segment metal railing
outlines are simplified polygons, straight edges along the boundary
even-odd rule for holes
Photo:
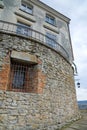
[[[2,32],[14,34],[21,36],[23,36],[29,38],[33,40],[36,40],[49,47],[60,53],[60,54],[68,60],[69,60],[69,56],[67,52],[63,47],[64,46],[61,46],[58,42],[54,40],[39,32],[28,27],[16,24],[14,24],[9,22],[1,21],[0,19],[0,32]]]

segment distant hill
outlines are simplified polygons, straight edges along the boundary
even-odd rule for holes
[[[80,109],[87,109],[87,100],[82,100],[84,101],[78,101],[79,110]]]

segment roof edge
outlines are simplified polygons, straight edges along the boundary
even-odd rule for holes
[[[44,9],[58,17],[68,23],[70,23],[70,21],[71,19],[61,13],[60,13],[56,10],[44,3],[40,0],[30,0],[31,2],[40,7]]]

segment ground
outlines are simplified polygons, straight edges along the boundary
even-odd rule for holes
[[[81,109],[81,112],[82,118],[79,120],[61,129],[62,130],[87,130],[87,110],[83,110],[83,112]]]

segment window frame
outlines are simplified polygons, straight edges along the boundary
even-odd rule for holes
[[[26,76],[25,75],[26,75],[26,70],[22,71],[22,67],[19,66],[19,65],[16,64],[16,66],[15,66],[15,71],[13,66],[13,64],[11,64],[12,70],[11,70],[11,73],[13,71],[12,87],[13,89],[24,89],[24,85],[25,83],[24,82],[25,82],[25,78]],[[23,74],[23,75],[20,75]],[[19,69],[18,68],[19,68]],[[22,84],[22,85],[21,84]],[[21,86],[20,86],[21,85]]]
[[[46,14],[45,18],[45,22],[49,23],[50,24],[55,26],[56,25],[56,21],[54,17],[48,14]]]
[[[17,31],[16,29],[17,34],[21,34],[27,36],[32,36],[32,34],[31,25],[28,25],[23,23],[19,21],[17,23]]]
[[[54,34],[49,32],[46,32],[46,43],[53,48],[55,48],[57,43],[56,44],[57,40],[57,35]]]
[[[37,73],[37,71],[35,71],[35,67],[38,65],[29,63],[14,59],[11,59],[10,64],[10,71],[9,80],[8,89],[9,91],[20,92],[34,92],[38,91],[36,89],[38,84],[38,80],[37,78],[35,79],[35,77],[38,76]],[[20,72],[17,76],[17,72],[18,72],[20,71],[24,73],[24,77],[25,78],[21,77],[21,73]],[[34,86],[34,82],[37,84],[35,85]],[[21,82],[23,86],[19,86],[21,85]],[[35,81],[33,80],[36,80],[36,83]]]
[[[31,15],[33,15],[33,6],[29,4],[22,2],[21,5],[20,10],[21,10]]]

